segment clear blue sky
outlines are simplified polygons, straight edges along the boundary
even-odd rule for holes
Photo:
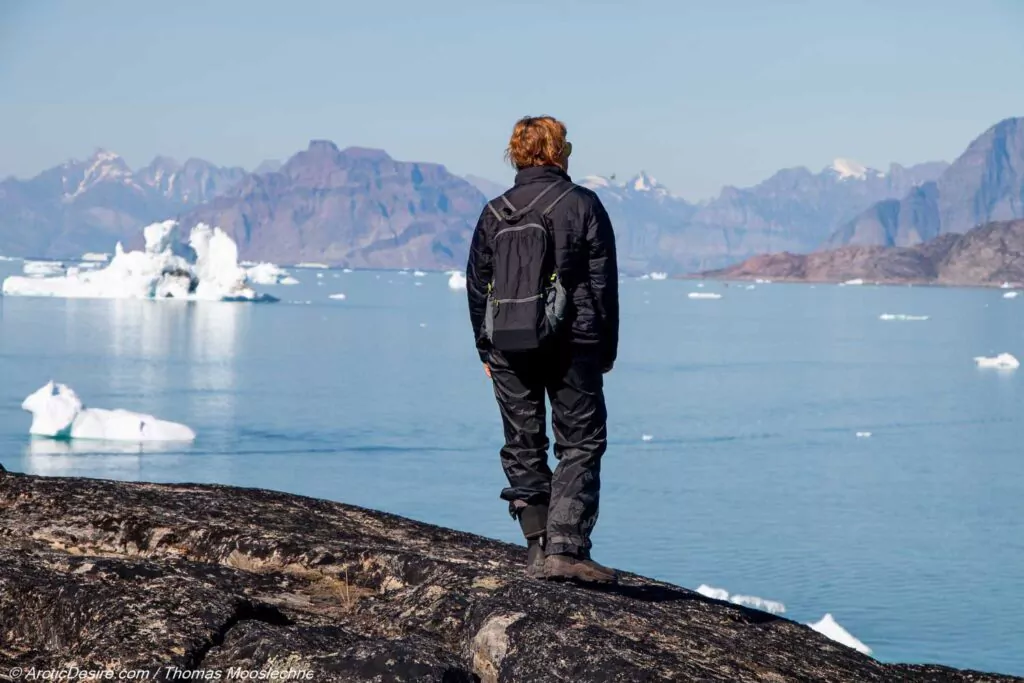
[[[639,0],[614,2],[597,0],[259,1],[210,0],[65,2],[0,0],[0,176],[26,176],[101,146],[121,153],[134,167],[159,154],[253,167],[265,158],[286,158],[315,138],[385,149],[397,159],[439,161],[454,171],[508,180],[501,153],[513,120],[524,113],[551,113],[566,120],[574,145],[573,174],[629,174],[644,168],[676,192],[693,199],[714,195],[723,184],[751,185],[783,167],[805,165],[818,170],[840,155],[874,166],[955,157],[973,137],[1000,119],[1024,113],[1024,3],[1019,0]]]

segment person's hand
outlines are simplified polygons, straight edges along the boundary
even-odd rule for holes
[[[484,363],[483,365],[484,371],[487,377],[491,379],[491,369],[489,364],[488,363]]]

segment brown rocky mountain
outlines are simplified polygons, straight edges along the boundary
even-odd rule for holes
[[[462,267],[466,259],[469,237],[486,199],[480,191],[439,164],[395,161],[382,150],[351,148],[340,150],[330,141],[312,141],[308,149],[293,156],[276,172],[248,175],[229,191],[180,217],[186,227],[201,221],[222,227],[237,241],[242,258],[290,263],[309,261],[356,267],[412,267],[433,268]]]
[[[963,154],[932,182],[925,182],[914,188],[900,199],[887,199],[872,206],[835,232],[828,241],[830,248],[846,245],[912,246],[946,233],[963,233],[983,223],[1024,218],[1024,118],[1009,118],[993,126],[972,142]]]
[[[913,247],[892,247],[852,245],[805,255],[785,252],[754,257],[737,265],[714,271],[704,272],[704,276],[727,279],[746,279],[763,278],[782,281],[839,282],[854,279],[887,283],[930,283],[948,285],[997,285],[1005,282],[1024,283],[1024,220],[985,224],[964,234],[948,233]]]

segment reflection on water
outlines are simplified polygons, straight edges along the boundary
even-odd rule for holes
[[[180,465],[182,444],[140,443],[94,440],[61,440],[31,437],[24,449],[25,471],[33,474],[51,476],[86,476],[119,479],[138,479],[146,457],[160,456],[162,466]]]
[[[188,311],[189,381],[192,390],[190,396],[200,410],[218,422],[232,424],[235,418],[237,359],[241,331],[250,313],[250,306],[242,304],[225,302],[203,302],[190,306]]]

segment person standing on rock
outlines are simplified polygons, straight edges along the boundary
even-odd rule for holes
[[[591,560],[591,534],[598,517],[601,460],[607,445],[606,411],[602,376],[611,370],[617,355],[619,319],[617,259],[613,226],[597,194],[573,183],[567,172],[572,146],[566,139],[566,125],[551,117],[525,117],[516,123],[505,156],[517,171],[513,187],[486,205],[473,234],[467,269],[467,290],[473,332],[485,372],[491,379],[504,426],[505,444],[499,455],[510,486],[500,492],[528,542],[526,573],[531,577],[605,583],[617,580],[615,572]],[[550,400],[557,466],[553,473],[548,464],[545,395]]]

